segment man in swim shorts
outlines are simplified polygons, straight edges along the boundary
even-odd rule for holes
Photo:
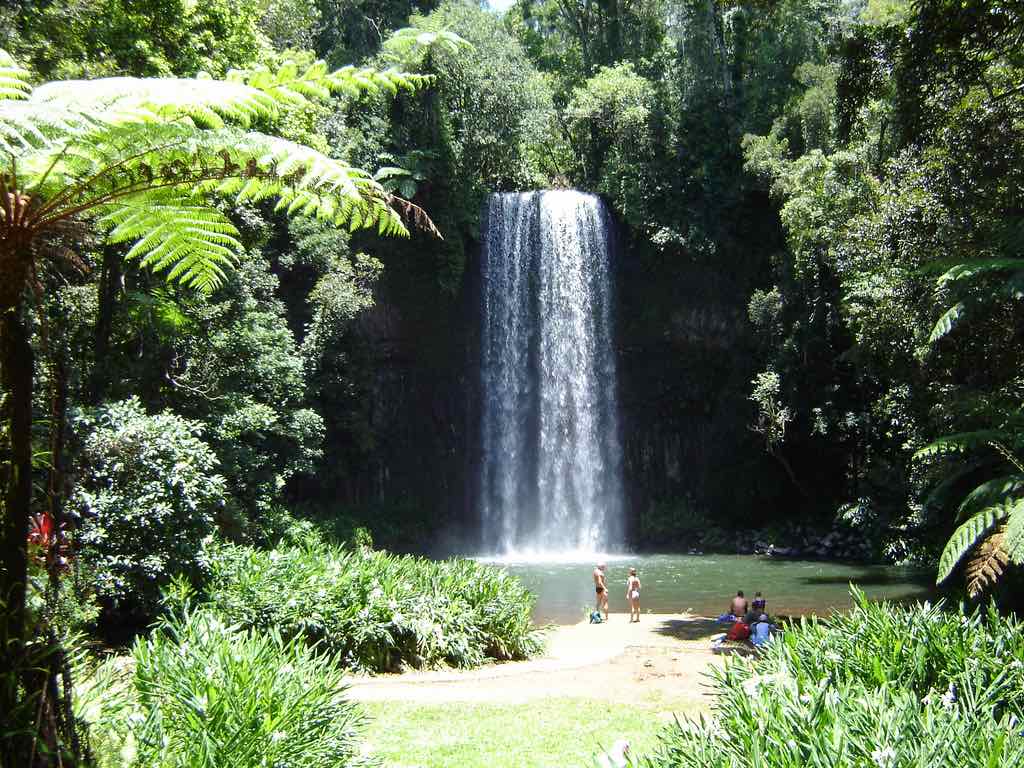
[[[749,609],[749,605],[744,596],[744,592],[740,590],[730,603],[730,610],[732,614],[738,618],[745,616]]]
[[[593,572],[593,576],[596,594],[596,609],[603,612],[606,623],[608,619],[608,603],[606,579],[606,573],[607,567],[605,563],[599,563],[595,568]]]

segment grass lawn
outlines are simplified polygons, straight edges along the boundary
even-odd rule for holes
[[[669,710],[683,714],[682,708],[660,699],[649,699],[641,702],[597,701],[574,698],[551,698],[524,704],[481,704],[460,702],[440,704],[377,702],[361,705],[372,719],[365,737],[368,748],[389,768],[570,768],[576,766],[592,768],[594,755],[620,738],[628,738],[634,756],[650,752],[654,748],[659,730],[670,719]]]

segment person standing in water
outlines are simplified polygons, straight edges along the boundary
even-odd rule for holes
[[[630,567],[626,588],[626,597],[631,609],[631,623],[640,621],[640,594],[641,584],[635,567]]]
[[[596,610],[604,613],[604,619],[607,623],[608,617],[608,602],[606,578],[605,574],[607,567],[605,563],[599,563],[595,568],[593,572],[593,576],[596,594]]]

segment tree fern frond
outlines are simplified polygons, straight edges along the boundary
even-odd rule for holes
[[[1005,548],[1004,527],[999,527],[977,544],[966,566],[967,587],[969,595],[973,598],[981,594],[984,590],[998,581],[1010,559]]]
[[[287,140],[260,134],[247,134],[243,137],[228,137],[219,150],[219,156],[230,157],[240,170],[235,176],[206,184],[202,188],[245,201],[256,202],[276,197],[278,210],[314,217],[351,228],[375,226],[383,234],[404,236],[408,233],[399,215],[391,206],[391,196],[365,172],[308,147]]]
[[[160,190],[135,196],[106,206],[98,223],[108,229],[110,243],[135,242],[125,258],[139,260],[140,265],[156,272],[166,272],[168,279],[208,292],[220,286],[226,277],[226,271],[235,265],[241,248],[234,225],[218,210],[177,190]]]
[[[394,95],[400,89],[412,92],[431,81],[431,77],[401,72],[391,69],[382,71],[373,68],[348,66],[330,72],[323,61],[317,61],[301,71],[294,62],[285,62],[276,72],[264,67],[247,70],[234,70],[228,73],[229,82],[242,83],[269,95],[278,102],[295,104],[310,101],[324,101],[332,95],[344,95],[355,98],[365,94],[375,94],[384,92]]]
[[[996,525],[1007,518],[1024,510],[1024,499],[1001,502],[985,508],[958,527],[947,543],[940,558],[936,580],[940,584],[948,578],[965,555]]]
[[[933,344],[953,331],[964,318],[966,314],[966,305],[962,302],[958,302],[943,313],[936,322],[929,336],[928,343]]]
[[[990,506],[1002,500],[1024,494],[1024,474],[1011,474],[986,481],[977,486],[963,499],[958,508],[958,519],[963,519],[968,517],[978,510],[986,506]]]
[[[449,30],[432,31],[411,27],[397,30],[384,42],[383,51],[385,59],[401,63],[408,66],[420,63],[427,53],[438,52],[457,55],[473,48],[472,44]]]
[[[0,99],[0,152],[20,159],[33,151],[62,143],[73,137],[102,125],[104,121],[103,115],[67,109],[49,104],[42,104],[29,100],[21,101]]]
[[[201,127],[220,128],[227,122],[248,126],[258,119],[278,117],[280,103],[268,93],[240,82],[208,79],[111,77],[85,81],[75,80],[51,82],[37,88],[32,96],[32,101],[59,106],[71,110],[103,112],[113,122],[191,119]]]
[[[999,272],[1016,271],[1024,270],[1024,259],[1008,257],[996,257],[998,258],[981,259],[964,262],[953,265],[937,278],[936,284],[941,287],[954,282],[971,280],[983,275]]]
[[[1002,430],[979,430],[979,431],[960,433],[944,436],[939,438],[915,452],[914,458],[918,460],[946,454],[957,453],[981,446],[1008,440],[1012,436]]]
[[[1018,509],[1008,519],[1003,534],[1002,547],[1009,559],[1017,565],[1024,565],[1024,510]]]
[[[32,90],[29,80],[30,73],[18,64],[14,58],[4,50],[0,48],[0,100],[19,100],[28,98]]]

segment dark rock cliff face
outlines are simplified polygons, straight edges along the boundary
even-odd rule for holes
[[[624,239],[619,275],[620,369],[626,473],[633,542],[642,548],[685,544],[686,519],[707,516],[726,526],[750,515],[761,497],[779,497],[778,475],[766,460],[756,435],[747,428],[755,413],[747,398],[756,363],[745,306],[751,289],[747,281],[697,260],[657,253]]]
[[[322,471],[317,473],[317,488],[302,488],[303,497],[316,497],[318,506],[330,516],[351,518],[352,523],[369,526],[382,546],[414,552],[467,551],[476,535],[472,506],[477,433],[479,273],[477,248],[472,240],[464,241],[465,265],[456,291],[442,289],[437,273],[436,242],[423,239],[384,256],[386,270],[375,291],[375,305],[359,317],[343,352],[346,378],[325,418],[328,428]]]

